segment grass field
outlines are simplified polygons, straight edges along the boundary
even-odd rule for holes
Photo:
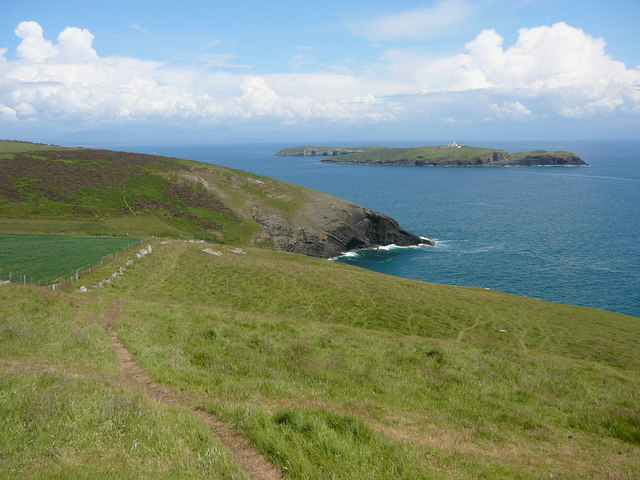
[[[0,479],[172,479],[177,478],[247,480],[230,456],[204,425],[183,409],[153,402],[141,392],[130,389],[121,383],[116,356],[101,325],[110,306],[99,300],[48,292],[38,287],[16,285],[0,288],[0,458]]]
[[[103,237],[77,237],[49,235],[34,235],[4,234],[0,233],[0,280],[8,280],[11,274],[12,281],[19,282],[24,275],[28,283],[48,284],[60,277],[70,275],[78,270],[92,266],[100,261],[103,257],[140,243],[139,239],[131,238]]]

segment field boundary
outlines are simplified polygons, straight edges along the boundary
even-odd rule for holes
[[[102,266],[107,262],[111,261],[118,257],[120,253],[127,251],[144,243],[144,240],[138,240],[137,242],[115,252],[104,256],[97,262],[93,264],[83,266],[79,268],[73,273],[70,275],[64,275],[59,277],[45,287],[54,291],[60,289],[73,285],[76,282],[83,276]]]

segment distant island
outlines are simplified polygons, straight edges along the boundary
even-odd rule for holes
[[[351,147],[303,146],[283,149],[275,154],[279,156],[305,156],[324,157],[320,162],[372,165],[412,166],[457,166],[480,167],[505,166],[579,166],[587,164],[574,153],[567,151],[546,151],[542,150],[526,152],[510,153],[503,150],[462,145],[453,142],[446,145],[403,148],[394,148],[379,146]]]

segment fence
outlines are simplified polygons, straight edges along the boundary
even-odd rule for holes
[[[55,279],[50,283],[45,285],[39,280],[34,280],[33,276],[29,276],[25,274],[17,274],[15,275],[11,272],[7,273],[9,282],[16,283],[42,285],[51,290],[58,290],[69,286],[78,281],[83,276],[89,273],[108,262],[118,257],[119,254],[142,244],[144,240],[138,240],[125,248],[103,257],[96,263],[82,266],[76,269],[73,273],[61,276]]]
[[[102,266],[106,263],[118,257],[120,253],[142,244],[144,240],[140,240],[136,243],[129,246],[121,250],[105,256],[97,264],[89,265],[77,269],[75,273],[61,277],[57,279],[46,287],[55,291],[56,290],[70,286],[79,280],[81,276],[85,275]]]

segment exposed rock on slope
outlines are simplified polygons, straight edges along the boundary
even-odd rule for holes
[[[333,257],[348,250],[366,248],[392,244],[407,246],[423,244],[434,245],[432,241],[420,237],[400,227],[396,221],[389,217],[380,213],[337,198],[328,197],[321,202],[314,202],[306,206],[293,221],[275,213],[255,208],[253,217],[276,242],[281,250],[319,257]]]

